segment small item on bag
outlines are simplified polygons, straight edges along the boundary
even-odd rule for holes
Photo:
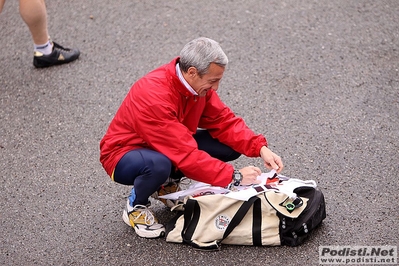
[[[291,213],[297,208],[301,207],[303,204],[303,200],[301,198],[297,197],[291,202],[289,200],[291,199],[288,197],[284,200],[285,201],[279,204],[279,205],[284,207]]]
[[[295,197],[293,201],[292,198],[285,194],[280,192],[272,191],[270,191],[264,194],[266,198],[268,203],[279,213],[280,213],[285,216],[291,218],[295,218],[299,216],[300,214],[306,207],[309,199],[304,197],[299,197],[299,196],[295,194]]]

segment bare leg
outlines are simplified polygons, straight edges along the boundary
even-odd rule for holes
[[[20,4],[19,8],[20,14],[22,18],[27,25],[29,29],[32,36],[33,42],[38,45],[47,43],[49,36],[47,26],[47,15],[46,8],[44,0],[20,0]]]
[[[20,14],[22,18],[27,25],[30,31],[34,44],[34,51],[33,65],[38,68],[41,68],[64,64],[71,62],[79,58],[80,52],[78,49],[73,49],[65,48],[54,42],[49,43],[49,37],[47,25],[47,12],[45,2],[44,0],[20,0]]]
[[[5,0],[0,0],[0,12],[1,14],[5,1]]]

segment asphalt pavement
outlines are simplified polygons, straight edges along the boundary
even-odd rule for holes
[[[50,37],[63,46],[80,48],[80,59],[68,65],[37,70],[32,66],[33,46],[29,32],[18,12],[18,1],[7,0],[0,18],[0,189],[0,265],[319,265],[319,246],[329,245],[372,246],[398,246],[399,155],[399,2],[395,0],[279,1],[274,0],[132,1],[113,0],[97,1],[47,1]],[[149,240],[140,238],[122,222],[121,216],[130,188],[111,182],[99,162],[99,143],[119,105],[134,81],[156,67],[173,59],[187,41],[202,36],[218,40],[230,61],[219,91],[221,98],[258,133],[266,134],[271,149],[283,157],[285,167],[283,174],[290,177],[315,180],[326,197],[327,218],[303,245],[296,247],[263,247],[223,245],[220,252],[201,252],[184,245],[167,243],[164,239]],[[153,207],[161,222],[166,222],[173,214],[155,201]],[[253,164],[262,167],[260,160],[242,157],[233,164],[237,167]]]

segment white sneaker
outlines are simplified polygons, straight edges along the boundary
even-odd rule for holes
[[[123,212],[123,217],[122,215],[123,220],[127,225],[131,226],[140,237],[149,238],[154,238],[163,237],[165,234],[165,229],[163,225],[158,223],[158,222],[154,215],[146,206],[142,205],[137,205],[133,207],[129,204],[129,200],[128,198],[126,207]]]

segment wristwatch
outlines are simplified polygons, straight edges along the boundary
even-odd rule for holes
[[[233,185],[235,186],[239,186],[243,178],[243,176],[240,171],[236,170],[234,170],[232,180],[233,178]]]

